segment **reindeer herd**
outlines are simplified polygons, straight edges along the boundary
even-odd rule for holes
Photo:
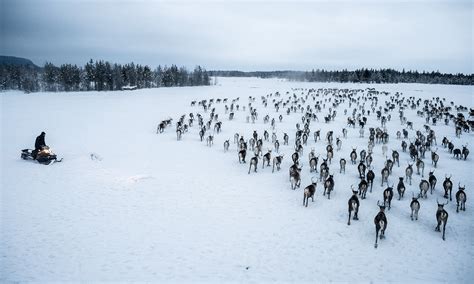
[[[286,157],[280,147],[291,151],[288,182],[292,190],[300,189],[303,175],[309,175],[311,183],[303,188],[303,206],[308,207],[309,199],[314,203],[318,182],[324,195],[329,200],[336,190],[344,192],[344,188],[336,187],[338,180],[335,176],[334,159],[339,158],[338,178],[356,180],[350,187],[352,192],[348,200],[348,218],[347,225],[351,225],[351,220],[357,220],[361,201],[367,199],[367,193],[372,194],[376,178],[380,182],[382,197],[377,203],[379,210],[374,218],[376,236],[375,249],[378,245],[378,239],[384,239],[388,223],[385,209],[391,210],[395,186],[391,180],[399,180],[396,188],[398,201],[402,201],[407,190],[413,192],[409,208],[411,221],[417,220],[422,201],[436,193],[437,180],[435,173],[443,159],[463,160],[458,163],[470,163],[468,145],[459,143],[463,135],[469,135],[474,129],[474,120],[465,119],[467,108],[459,106],[438,97],[424,100],[413,96],[407,97],[400,93],[379,92],[372,88],[362,89],[293,89],[285,93],[275,92],[257,98],[249,95],[247,104],[241,104],[240,97],[233,99],[207,99],[191,102],[191,107],[196,109],[195,113],[183,114],[176,122],[176,135],[178,142],[196,125],[200,142],[206,142],[207,147],[213,147],[215,136],[220,134],[224,126],[222,119],[226,117],[230,124],[241,115],[249,126],[262,122],[266,129],[261,133],[255,130],[246,134],[236,133],[223,143],[224,153],[235,147],[239,164],[248,164],[248,174],[259,172],[260,164],[262,170],[270,166],[274,174],[279,172]],[[452,199],[452,175],[445,174],[443,184],[445,204],[437,200],[436,231],[443,230],[441,239],[445,240],[445,230],[449,214],[444,208]],[[456,212],[465,211],[466,197],[465,187],[459,181],[456,195]],[[358,133],[358,141],[366,141],[352,148],[349,154],[343,154],[343,143],[347,143],[349,133]],[[279,132],[279,125],[290,119],[297,122],[292,132]],[[441,141],[442,153],[438,151],[437,133],[445,133],[452,130],[455,136],[451,142],[446,136]],[[172,125],[173,119],[169,118],[158,124],[157,133],[162,133]],[[387,123],[392,121],[397,114],[401,129],[387,129]],[[340,116],[346,123],[342,129],[330,127]],[[390,139],[400,140],[399,149],[388,149]],[[414,166],[420,179],[417,190],[413,185]],[[416,118],[421,121],[409,121],[406,115],[408,111],[416,112]],[[394,176],[394,168],[406,167],[403,176]],[[304,152],[308,149],[308,169],[304,170]],[[224,114],[217,113],[216,108],[224,103]],[[425,162],[431,167],[425,180]],[[426,151],[430,152],[431,163],[426,160]],[[290,133],[294,139],[294,147],[290,146]],[[377,171],[374,160],[383,165]],[[323,137],[320,125],[328,130]],[[316,152],[317,145],[325,149]],[[472,108],[467,117],[474,116]],[[462,148],[456,148],[455,144],[460,144]],[[423,125],[418,129],[413,128],[418,125]],[[440,120],[445,124],[437,125]],[[382,162],[379,157],[386,157]]]

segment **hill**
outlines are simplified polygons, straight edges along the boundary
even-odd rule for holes
[[[30,67],[36,69],[40,69],[40,67],[36,65],[30,60],[25,58],[10,56],[6,56],[0,55],[0,65],[6,65],[25,66]]]

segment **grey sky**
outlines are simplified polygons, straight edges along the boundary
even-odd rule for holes
[[[373,68],[388,68],[473,73],[473,6],[470,0],[432,1],[426,0],[408,1],[186,1],[104,0],[100,1],[82,0],[1,0],[1,54],[25,57],[42,66],[47,60],[56,64],[71,63],[82,65],[89,59],[103,59],[121,63],[133,61],[155,67],[159,64],[176,64],[191,67],[199,63],[209,69],[270,70],[308,70],[314,68],[336,69]]]

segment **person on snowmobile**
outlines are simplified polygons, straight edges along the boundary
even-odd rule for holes
[[[41,132],[41,134],[40,135],[36,137],[35,144],[35,149],[32,153],[33,158],[36,159],[37,154],[45,145],[46,147],[45,140],[45,132]]]

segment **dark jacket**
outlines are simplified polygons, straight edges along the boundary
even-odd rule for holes
[[[42,150],[40,149],[44,146],[46,146],[45,141],[45,136],[44,134],[40,134],[36,139],[35,144],[35,150]]]

